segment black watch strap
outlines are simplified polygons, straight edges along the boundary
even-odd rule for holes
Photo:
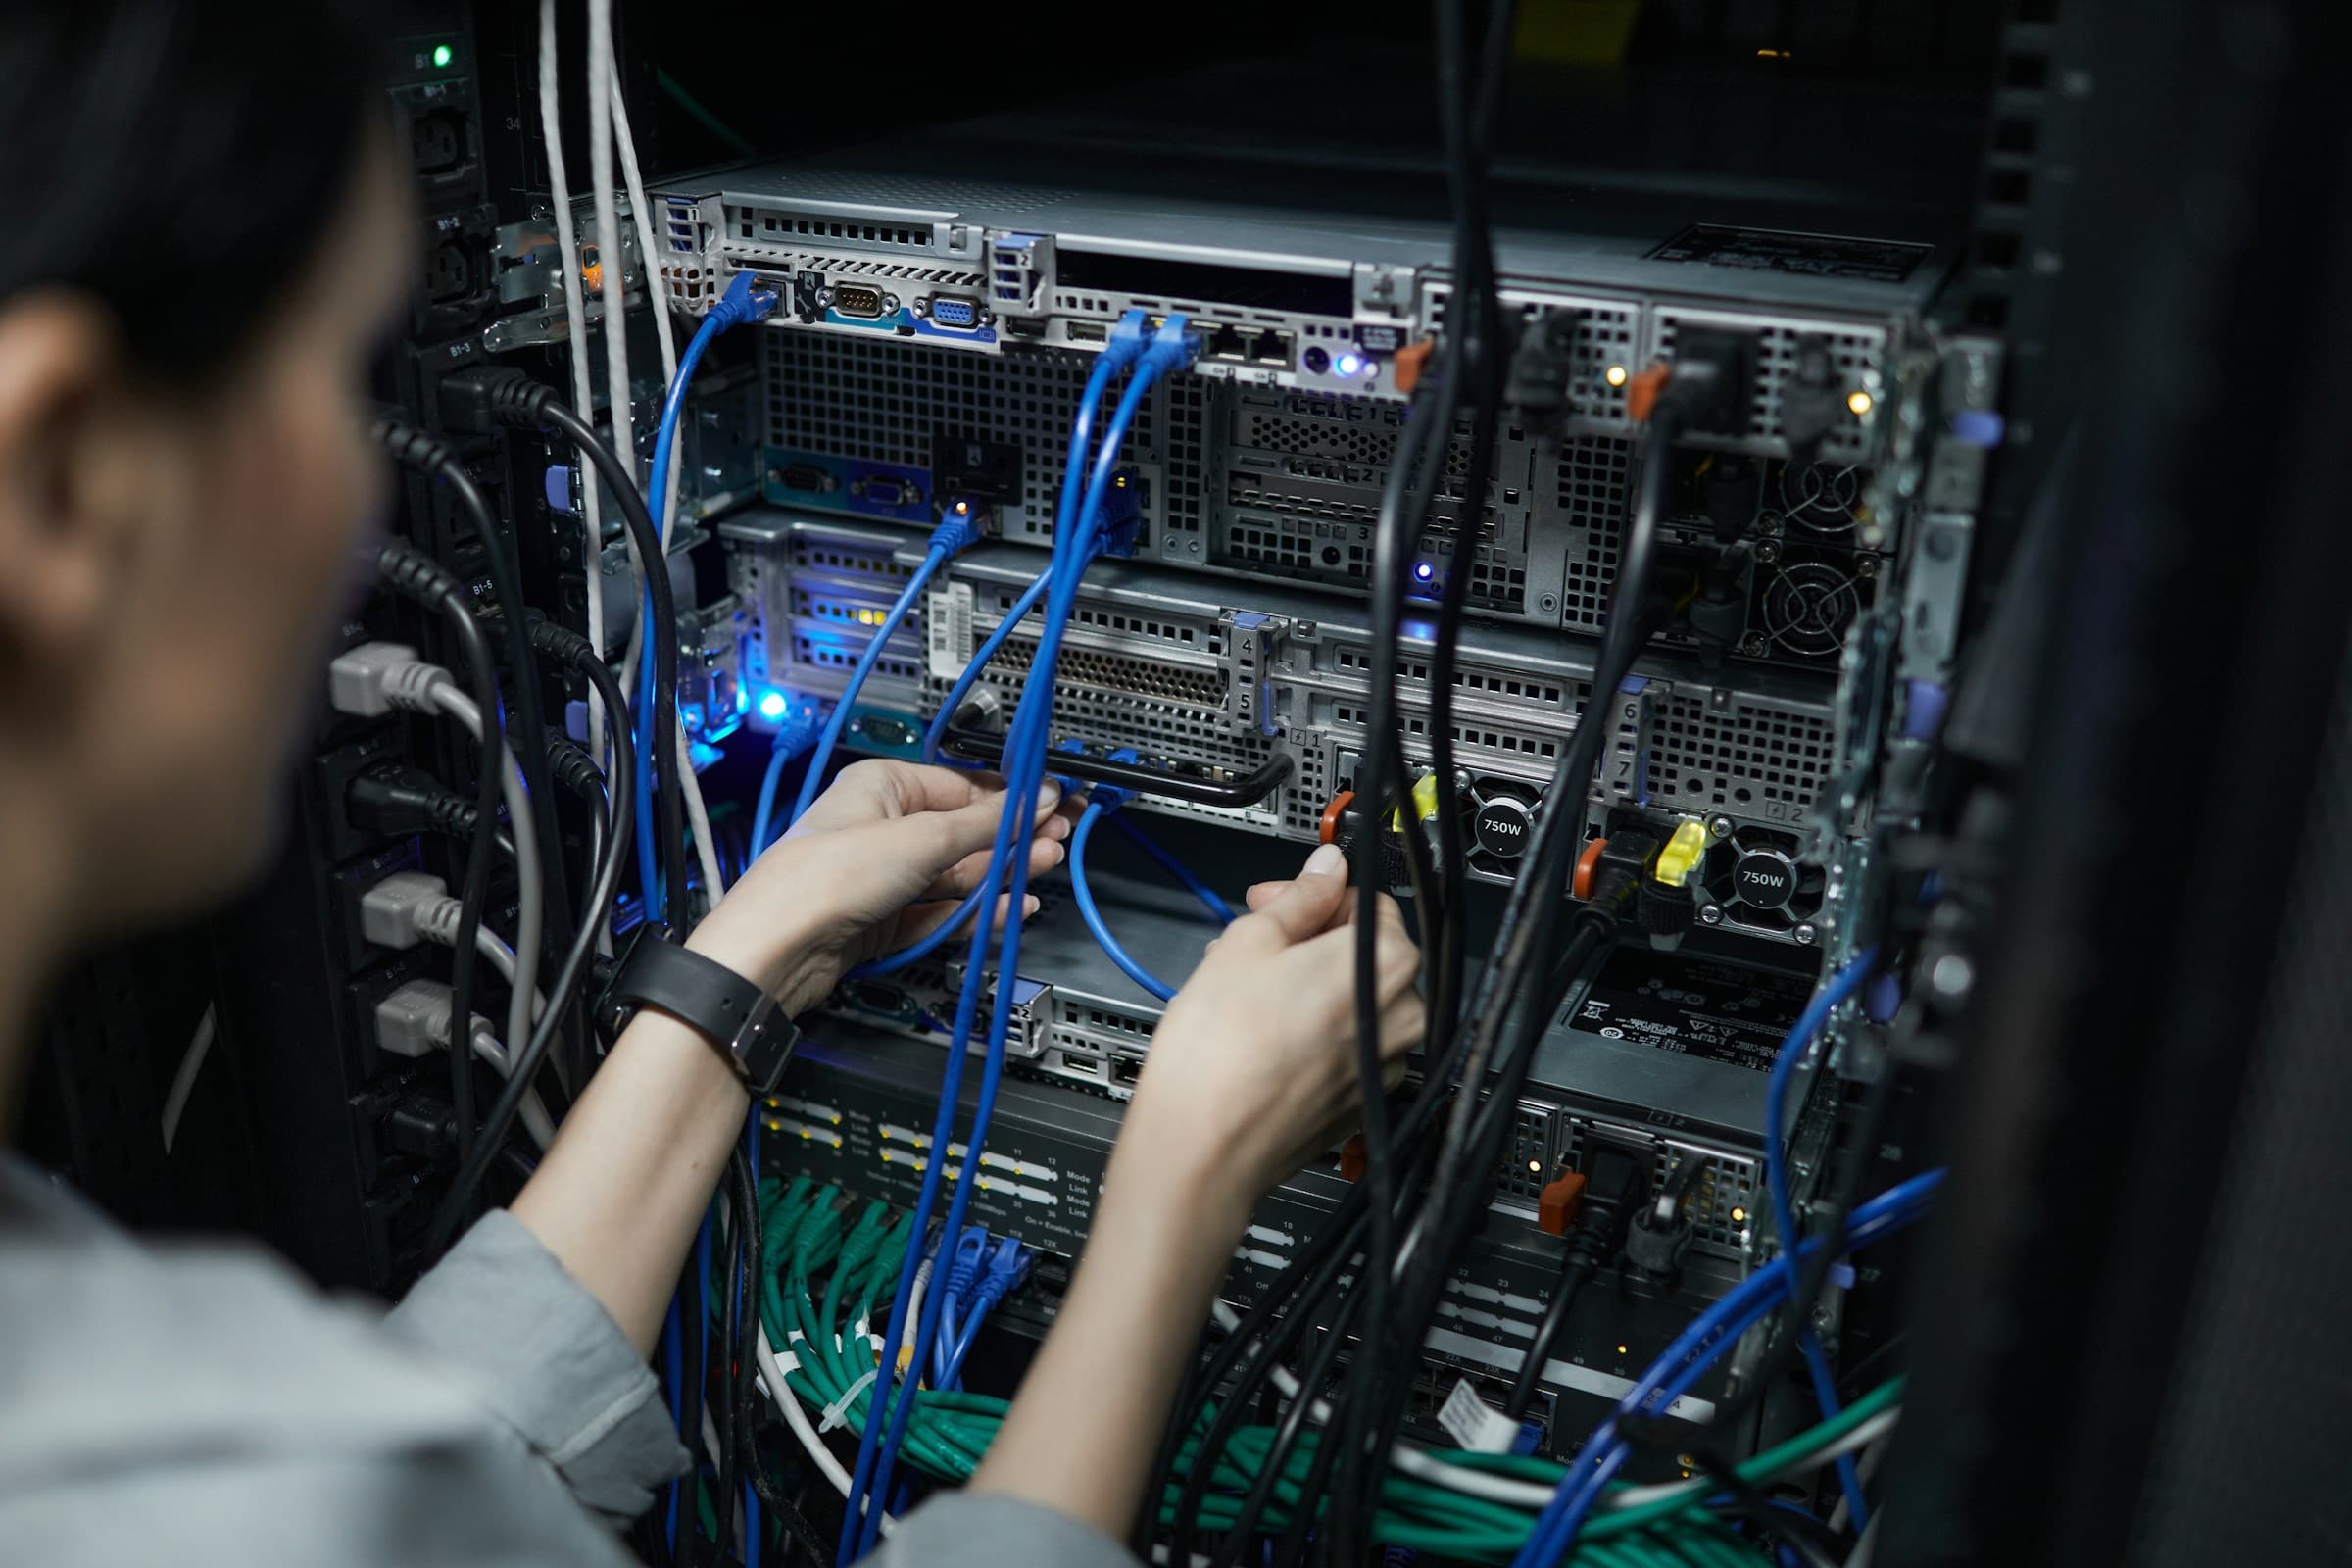
[[[667,1014],[710,1038],[729,1054],[751,1091],[761,1098],[775,1092],[800,1039],[799,1027],[770,995],[723,964],[641,929],[605,990],[600,1010],[614,1034],[637,1007],[650,1007]]]

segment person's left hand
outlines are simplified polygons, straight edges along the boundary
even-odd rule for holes
[[[776,995],[787,1012],[799,1013],[817,1004],[855,963],[900,950],[943,922],[984,877],[1005,802],[1003,780],[993,775],[874,759],[845,768],[789,833],[761,855],[689,938],[687,946],[733,968]],[[1062,800],[1053,784],[1046,785],[1028,856],[1032,878],[1062,862],[1079,802]],[[994,916],[1002,922],[1008,906],[1000,895]]]

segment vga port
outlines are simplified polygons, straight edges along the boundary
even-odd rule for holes
[[[967,297],[936,295],[931,300],[931,319],[938,326],[960,329],[967,329],[977,326],[979,319],[980,308],[977,301]]]
[[[832,308],[842,316],[859,318],[879,318],[884,313],[884,296],[880,288],[859,284],[834,283],[832,291]]]

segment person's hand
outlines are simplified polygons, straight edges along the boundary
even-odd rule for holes
[[[1120,1140],[1148,1146],[1155,1162],[1174,1163],[1185,1179],[1221,1184],[1219,1195],[1247,1206],[1350,1130],[1360,1103],[1355,1016],[1353,907],[1343,855],[1328,845],[1313,853],[1297,880],[1250,889],[1251,913],[1229,926],[1171,1004],[1154,1037]],[[1379,1039],[1389,1087],[1402,1079],[1404,1054],[1424,1037],[1424,1003],[1413,988],[1418,957],[1393,900],[1379,900],[1378,968]]]
[[[820,1002],[851,965],[903,948],[938,925],[983,880],[1005,802],[1002,779],[989,775],[875,759],[847,766],[786,836],[762,854],[690,937],[687,946],[729,966],[776,995],[787,1012],[799,1013]],[[1048,782],[1043,792],[1028,859],[1032,878],[1061,862],[1077,808]],[[1004,919],[1007,901],[999,897],[995,918]]]

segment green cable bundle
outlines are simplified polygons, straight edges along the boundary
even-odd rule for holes
[[[761,1321],[786,1369],[787,1395],[856,1435],[862,1432],[881,1345],[869,1327],[913,1242],[910,1214],[892,1221],[888,1204],[871,1200],[853,1217],[840,1191],[803,1178],[762,1184],[762,1240],[772,1266],[759,1293]],[[1622,1504],[1604,1507],[1584,1530],[1569,1563],[1586,1568],[1754,1568],[1755,1551],[1707,1508],[1714,1484],[1696,1480],[1670,1488],[1615,1488]],[[1467,1561],[1506,1563],[1525,1543],[1536,1513],[1397,1472],[1384,1479],[1374,1535],[1381,1543]],[[1007,1402],[992,1396],[920,1388],[903,1450],[908,1460],[941,1483],[961,1484],[973,1474],[1002,1421]],[[1886,1382],[1839,1414],[1739,1465],[1740,1477],[1759,1487],[1818,1465],[1832,1448],[1898,1403],[1902,1380]],[[1272,1446],[1272,1427],[1240,1428],[1211,1475],[1197,1525],[1210,1532],[1231,1527]],[[1446,1464],[1554,1488],[1565,1467],[1543,1459],[1432,1448],[1429,1456]],[[1280,1529],[1298,1505],[1319,1435],[1310,1432],[1293,1448],[1260,1528]],[[1202,1408],[1194,1434],[1179,1451],[1176,1478],[1189,1477],[1199,1432],[1214,1414]],[[1172,1486],[1162,1502],[1162,1523],[1171,1523],[1180,1490]]]

